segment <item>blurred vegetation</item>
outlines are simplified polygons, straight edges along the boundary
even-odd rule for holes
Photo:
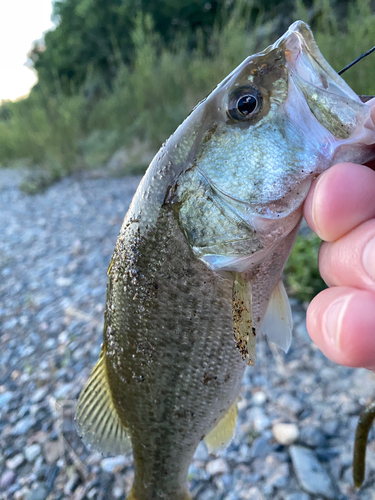
[[[323,54],[337,71],[374,45],[375,11],[372,0],[210,0],[55,0],[54,12],[57,28],[46,34],[44,46],[35,45],[30,56],[40,80],[27,98],[14,102],[2,102],[0,106],[0,164],[4,167],[26,164],[35,172],[23,187],[29,193],[37,192],[55,180],[78,170],[103,166],[109,169],[115,158],[119,158],[123,173],[144,171],[151,156],[201,99],[244,58],[274,42],[296,18],[310,23]],[[310,237],[298,240],[287,267],[287,284],[289,292],[306,301],[323,287],[317,268],[318,240]],[[345,74],[346,80],[358,94],[375,94],[374,63],[371,55]]]
[[[306,235],[299,235],[284,270],[284,280],[288,294],[297,298],[304,302],[309,301],[319,292],[326,288],[326,285],[320,276],[318,266],[318,256],[321,240],[316,234],[312,233]]]
[[[225,76],[247,56],[263,48],[276,39],[294,19],[301,18],[312,25],[319,47],[337,71],[374,44],[375,12],[370,0],[356,0],[349,3],[326,0],[303,1],[299,0],[237,0],[195,1],[142,0],[66,0],[54,2],[54,15],[59,22],[56,29],[46,34],[44,48],[35,45],[31,56],[40,80],[26,99],[13,102],[3,102],[0,108],[0,164],[7,166],[23,161],[34,167],[41,180],[41,187],[58,178],[80,169],[105,165],[115,152],[122,148],[127,152],[126,168],[142,170],[146,167],[149,158],[184,119],[192,108]],[[375,84],[372,71],[373,61],[370,56],[344,75],[348,82],[358,93],[375,93]]]

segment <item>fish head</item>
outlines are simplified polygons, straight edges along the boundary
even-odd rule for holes
[[[249,57],[227,76],[205,100],[201,102],[171,139],[182,145],[187,131],[191,134],[183,169],[176,183],[180,224],[196,256],[202,260],[213,270],[245,271],[263,260],[300,222],[302,206],[314,177],[338,161],[364,161],[369,155],[369,145],[375,143],[375,130],[370,117],[370,109],[331,67],[320,53],[309,26],[297,20],[278,41],[261,52]]]

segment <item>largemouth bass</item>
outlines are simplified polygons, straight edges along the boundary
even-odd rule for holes
[[[211,452],[225,447],[233,436],[237,414],[237,400],[245,365],[255,363],[255,341],[261,332],[286,351],[291,341],[292,317],[281,274],[297,234],[302,214],[302,205],[315,176],[339,161],[367,161],[372,155],[370,145],[375,143],[375,129],[370,119],[369,109],[323,58],[307,25],[300,21],[293,24],[277,42],[263,51],[248,58],[220,83],[208,97],[200,103],[157,153],[138,188],[121,229],[109,268],[103,342],[100,358],[80,397],[77,409],[78,427],[85,441],[103,452],[124,453],[133,447],[135,478],[129,500],[188,500],[187,477],[188,468],[198,443],[204,438]]]

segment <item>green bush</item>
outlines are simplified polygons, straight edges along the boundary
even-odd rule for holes
[[[306,236],[304,235],[299,235],[284,270],[284,278],[287,291],[290,296],[294,296],[302,301],[309,301],[319,292],[326,288],[326,286],[319,273],[318,264],[318,256],[321,240],[316,234],[312,233]]]

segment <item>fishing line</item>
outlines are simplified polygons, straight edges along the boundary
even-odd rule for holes
[[[340,75],[346,71],[362,59],[368,55],[375,51],[375,46],[360,56],[352,62],[345,67],[340,71],[337,73]]]

